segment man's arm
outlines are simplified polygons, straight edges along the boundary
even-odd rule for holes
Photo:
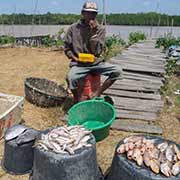
[[[91,32],[91,36],[90,40],[91,50],[94,55],[98,57],[99,57],[104,50],[105,42],[105,37],[106,31],[105,33],[105,28],[102,27],[98,28],[96,27],[98,26],[94,26],[94,28],[92,24]]]
[[[71,59],[75,61],[78,61],[78,58],[74,55],[73,51],[72,42],[72,28],[70,27],[67,31],[67,32],[64,39],[64,43],[65,47],[64,51],[66,55],[69,59]]]

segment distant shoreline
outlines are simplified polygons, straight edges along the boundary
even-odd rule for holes
[[[106,21],[108,25],[123,25],[138,26],[136,25],[145,26],[180,26],[180,15],[173,15],[161,14],[154,12],[151,12],[147,13],[133,13],[111,14],[107,14],[106,17]],[[75,22],[81,18],[81,15],[73,14],[54,14],[49,12],[45,14],[1,14],[0,17],[0,24],[13,25],[11,24],[20,25],[29,25],[33,24],[38,25],[57,25],[61,24],[62,25],[71,24]],[[99,22],[102,22],[103,18],[103,14],[98,14],[97,18]]]

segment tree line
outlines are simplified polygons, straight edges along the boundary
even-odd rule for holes
[[[166,14],[161,14],[153,12],[148,12],[150,13],[138,13],[134,14],[130,13],[114,14],[107,14],[106,17],[107,24],[112,25],[131,25],[158,26],[156,25],[163,26],[172,26],[170,25],[176,26],[180,26],[180,15],[175,15],[171,16]],[[12,15],[5,14],[1,14],[0,17],[0,24],[13,25],[11,24],[20,25],[28,25],[32,24],[39,25],[52,25],[67,24],[71,24],[77,21],[81,16],[82,15],[70,14],[56,14],[48,12],[49,13],[43,14],[35,14],[37,15],[29,14],[10,14]],[[97,17],[98,21],[101,22],[104,15],[100,14]]]

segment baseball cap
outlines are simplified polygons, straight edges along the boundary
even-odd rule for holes
[[[91,1],[88,1],[84,3],[82,10],[83,11],[96,12],[97,14],[98,10],[98,7],[96,3]]]

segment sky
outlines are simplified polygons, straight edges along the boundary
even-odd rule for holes
[[[82,5],[85,1],[86,0],[0,0],[0,14],[24,13],[29,14],[43,14],[48,12],[55,13],[71,13],[80,14],[81,9]],[[180,0],[105,0],[105,4],[106,12],[107,14],[112,13],[131,13],[157,11],[155,12],[165,13],[171,15],[180,15]],[[99,8],[99,12],[102,13],[102,4],[103,0],[93,0],[98,3]]]

